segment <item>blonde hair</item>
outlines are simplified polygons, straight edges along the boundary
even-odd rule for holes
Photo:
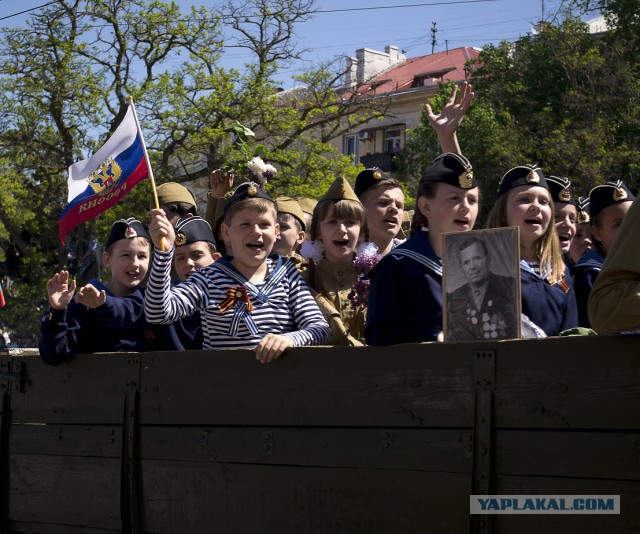
[[[150,240],[145,237],[141,236],[135,236],[137,237],[119,239],[110,244],[111,245],[103,251],[111,257],[113,252],[114,247],[120,240],[127,239],[131,243],[139,243],[145,245],[149,248],[149,252],[151,253],[153,249]]]
[[[277,222],[277,211],[275,203],[269,199],[261,198],[245,198],[247,199],[240,200],[228,205],[224,217],[224,223],[228,226],[230,226],[234,215],[239,211],[245,209],[250,209],[258,213],[263,214],[269,212],[273,214],[274,221]]]
[[[558,238],[553,220],[551,219],[543,236],[538,239],[535,244],[535,251],[540,267],[540,273],[548,273],[546,278],[552,285],[559,282],[563,279],[566,267],[560,247]],[[506,209],[508,196],[512,193],[513,189],[511,189],[497,199],[488,217],[485,228],[496,228],[512,226],[508,223]],[[551,198],[550,203],[551,214],[555,213],[553,202]]]

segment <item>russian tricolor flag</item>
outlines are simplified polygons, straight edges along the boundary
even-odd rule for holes
[[[111,137],[94,155],[69,167],[68,183],[69,187],[68,199],[69,203],[62,213],[59,224],[60,228],[59,236],[62,244],[66,235],[80,224],[92,219],[114,205],[140,181],[150,176],[143,139],[139,130],[134,108],[132,102],[123,120]]]
[[[6,303],[3,292],[2,284],[0,282],[0,308],[5,306],[6,304]]]

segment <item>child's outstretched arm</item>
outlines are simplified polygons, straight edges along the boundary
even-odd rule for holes
[[[144,299],[144,316],[149,323],[166,324],[172,323],[205,307],[208,299],[207,294],[206,280],[193,275],[187,280],[175,287],[171,288],[171,265],[174,252],[175,231],[161,209],[153,209],[150,213],[149,233],[155,248]]]
[[[457,137],[457,132],[470,106],[474,96],[472,85],[467,82],[463,82],[460,94],[458,97],[458,86],[456,85],[451,96],[443,108],[440,114],[436,115],[428,102],[425,106],[427,111],[429,123],[436,134],[443,153],[451,152],[453,153],[462,154]]]
[[[72,356],[75,352],[78,345],[78,337],[80,333],[81,325],[79,314],[73,312],[74,306],[72,302],[76,284],[74,280],[69,281],[69,271],[59,271],[47,283],[47,291],[51,309],[48,315],[43,319],[39,343],[40,355],[44,362],[51,365],[58,365]]]

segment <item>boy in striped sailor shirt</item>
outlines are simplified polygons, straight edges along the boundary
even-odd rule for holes
[[[171,286],[170,271],[176,233],[162,210],[152,210],[149,231],[156,249],[146,292],[145,311],[149,323],[170,323],[201,310],[205,349],[246,348],[254,349],[258,360],[263,364],[279,357],[285,349],[293,346],[320,345],[328,342],[331,332],[307,286],[300,276],[294,264],[271,252],[278,231],[275,202],[255,183],[245,183],[239,187],[226,205],[222,233],[232,244],[233,256],[225,256],[213,264],[194,273],[185,281],[176,286]]]

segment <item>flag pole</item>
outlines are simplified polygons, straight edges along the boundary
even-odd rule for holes
[[[132,109],[138,134],[139,134],[147,168],[151,184],[155,209],[159,209],[159,203],[157,194],[157,190],[154,177],[145,143],[143,134],[140,127],[132,96],[129,96],[129,103]],[[161,247],[163,251],[166,250],[164,237],[161,237]]]

